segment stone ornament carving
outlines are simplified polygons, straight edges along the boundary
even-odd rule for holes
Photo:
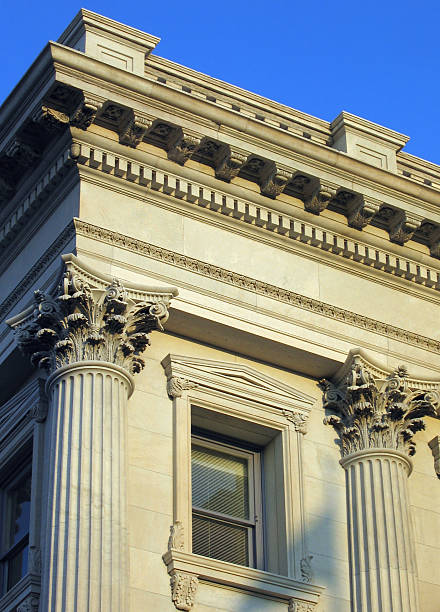
[[[305,210],[313,214],[318,215],[326,209],[330,202],[336,195],[337,187],[333,185],[322,183],[310,195],[304,198],[304,204]]]
[[[299,600],[293,598],[289,600],[288,612],[313,612],[315,609],[315,604]]]
[[[98,113],[102,106],[102,102],[91,96],[85,95],[82,100],[71,115],[70,122],[72,126],[85,130],[93,123]]]
[[[283,414],[289,422],[293,423],[294,427],[296,431],[302,434],[307,434],[307,427],[308,415],[304,413],[292,411],[284,409]]]
[[[378,377],[359,354],[350,356],[349,371],[339,384],[335,385],[325,380],[319,381],[324,393],[324,407],[338,413],[324,418],[324,424],[333,425],[340,437],[343,457],[365,449],[384,448],[397,450],[412,456],[415,452],[415,445],[412,439],[415,432],[426,428],[422,418],[425,414],[435,416],[440,402],[439,390],[426,391],[411,385],[406,368],[401,366],[384,378]]]
[[[184,529],[183,524],[179,521],[175,521],[170,528],[170,534],[168,542],[168,550],[184,550]]]
[[[197,384],[189,380],[183,378],[177,377],[171,377],[167,382],[167,391],[168,395],[172,398],[181,397],[184,390],[188,390],[190,389],[197,388]]]
[[[190,611],[195,602],[195,597],[198,586],[198,578],[195,576],[184,572],[176,571],[172,574],[170,581],[172,596],[172,600],[177,610]]]
[[[261,193],[266,196],[274,199],[282,193],[292,175],[289,171],[274,167],[272,167],[268,164],[265,169],[266,170],[260,180],[260,185]]]
[[[230,147],[230,149],[220,149],[220,154],[215,160],[215,174],[218,179],[229,182],[237,176],[247,159],[247,155]]]
[[[167,151],[169,159],[176,162],[181,165],[184,165],[189,158],[196,152],[201,142],[201,138],[197,136],[183,132],[183,130],[176,129],[171,135],[167,147],[168,151]]]
[[[313,582],[313,572],[311,562],[314,556],[310,555],[307,555],[303,558],[302,558],[300,563],[301,579],[304,582],[309,584]]]
[[[39,598],[35,594],[31,594],[20,604],[16,607],[16,612],[38,612],[39,606]]]
[[[40,156],[39,151],[30,143],[25,141],[15,136],[7,145],[4,150],[4,154],[22,167],[27,167],[33,165],[37,161]]]
[[[440,479],[440,436],[436,436],[429,442],[429,446],[432,452],[434,459],[434,468],[438,478]]]
[[[409,217],[406,213],[402,212],[403,213],[398,213],[390,220],[389,229],[389,233],[391,241],[396,243],[402,245],[411,239],[416,231],[421,226],[421,219]]]
[[[34,546],[30,546],[28,554],[28,571],[32,574],[41,575],[42,564],[41,555],[41,548]]]
[[[127,115],[120,128],[119,137],[120,143],[135,148],[139,145],[146,133],[153,123],[153,120],[132,111],[130,111]]]
[[[30,408],[29,413],[30,417],[34,419],[36,422],[40,423],[44,422],[47,416],[48,412],[48,401],[45,392],[45,380],[39,378],[37,382],[38,386],[38,396],[32,404]],[[34,548],[30,547],[30,554],[33,549]]]
[[[21,350],[30,356],[32,364],[52,372],[61,367],[86,360],[110,362],[124,368],[131,373],[137,373],[145,366],[141,355],[150,342],[149,333],[155,329],[163,330],[162,324],[168,319],[168,303],[177,290],[169,288],[155,294],[139,291],[137,299],[130,296],[120,281],[115,279],[107,285],[98,281],[98,277],[82,272],[74,256],[63,256],[67,269],[54,295],[40,291],[35,292],[33,306],[19,316],[9,320],[8,324],[15,328],[17,342]]]
[[[349,226],[361,230],[371,222],[375,214],[380,210],[381,202],[360,195],[355,197],[353,202],[349,205],[347,217]]]
[[[32,116],[32,121],[39,124],[46,130],[50,132],[56,131],[69,123],[69,116],[61,112],[44,105],[40,105],[36,110]]]

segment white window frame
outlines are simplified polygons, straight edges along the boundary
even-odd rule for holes
[[[168,552],[163,557],[171,576],[179,572],[210,581],[287,600],[294,598],[315,605],[323,588],[306,582],[301,573],[301,562],[308,554],[306,538],[302,457],[302,439],[306,431],[307,418],[315,399],[244,364],[214,361],[178,355],[168,355],[162,362],[167,377],[168,393],[173,402],[173,523]],[[232,423],[257,427],[275,433],[274,465],[273,472],[277,494],[272,496],[275,500],[276,528],[283,527],[271,539],[278,538],[271,563],[265,569],[242,566],[192,554],[191,452],[191,414],[194,407],[208,415],[214,420],[224,418],[233,419]]]
[[[237,441],[236,445],[228,441],[218,440],[196,433],[192,433],[192,446],[196,446],[216,450],[228,455],[245,459],[248,464],[249,512],[251,518],[242,521],[221,513],[212,511],[207,511],[192,504],[192,514],[197,513],[215,519],[226,520],[234,524],[247,527],[248,537],[249,567],[263,568],[264,558],[263,535],[262,483],[260,452],[246,449]]]

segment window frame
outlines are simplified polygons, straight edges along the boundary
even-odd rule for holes
[[[195,446],[215,450],[236,457],[245,458],[248,463],[248,490],[250,503],[249,508],[249,514],[253,519],[241,519],[225,514],[196,507],[191,501],[192,512],[209,518],[227,521],[232,524],[247,527],[248,531],[248,548],[249,560],[248,567],[262,568],[264,563],[263,522],[262,487],[262,464],[259,450],[245,449],[239,441],[234,444],[230,441],[225,440],[220,437],[216,440],[206,432],[203,436],[193,428],[191,439],[191,449]],[[192,481],[190,491],[192,496]]]
[[[303,602],[315,606],[324,588],[304,581],[301,571],[301,562],[308,554],[306,541],[302,449],[302,439],[306,431],[307,418],[315,399],[242,363],[231,363],[171,354],[161,361],[167,378],[167,392],[173,403],[173,523],[167,551],[162,558],[175,585],[192,577],[286,601]],[[273,495],[275,511],[273,537],[277,540],[272,556],[274,567],[266,564],[264,569],[252,568],[197,555],[192,552],[191,453],[191,431],[193,406],[209,417],[208,423],[221,419],[230,419],[235,438],[238,424],[242,432],[255,427],[274,436],[269,444],[274,478],[278,479],[273,485],[282,495]],[[227,434],[227,427],[220,434]]]

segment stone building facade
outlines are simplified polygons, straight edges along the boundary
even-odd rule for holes
[[[203,612],[439,612],[440,608],[440,329],[440,167],[401,151],[409,138],[343,111],[331,124],[168,61],[153,53],[159,39],[87,11],[81,11],[56,43],[49,42],[0,109],[0,268],[0,496],[2,523],[0,557],[0,610],[5,612],[186,611]]]

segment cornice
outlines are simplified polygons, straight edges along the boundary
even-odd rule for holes
[[[265,230],[272,236],[284,237],[334,255],[348,261],[353,261],[367,268],[379,270],[395,278],[396,276],[436,292],[440,290],[440,269],[433,266],[428,267],[417,261],[397,256],[392,252],[383,250],[364,242],[347,239],[344,235],[329,231],[316,224],[308,223],[291,215],[281,214],[276,209],[254,204],[248,201],[231,197],[227,192],[208,188],[202,182],[198,183],[182,179],[177,175],[156,169],[152,166],[142,165],[128,158],[124,159],[81,143],[77,143],[80,152],[77,157],[79,165],[91,167],[93,172],[116,173],[119,178],[148,190],[165,193],[169,197],[196,207],[208,210],[217,215],[229,217],[234,223]]]
[[[272,299],[333,319],[367,330],[434,353],[440,353],[440,341],[435,340],[332,305],[302,295],[258,280],[232,271],[137,239],[129,236],[75,219],[74,224],[78,235],[96,240],[181,268]]]

